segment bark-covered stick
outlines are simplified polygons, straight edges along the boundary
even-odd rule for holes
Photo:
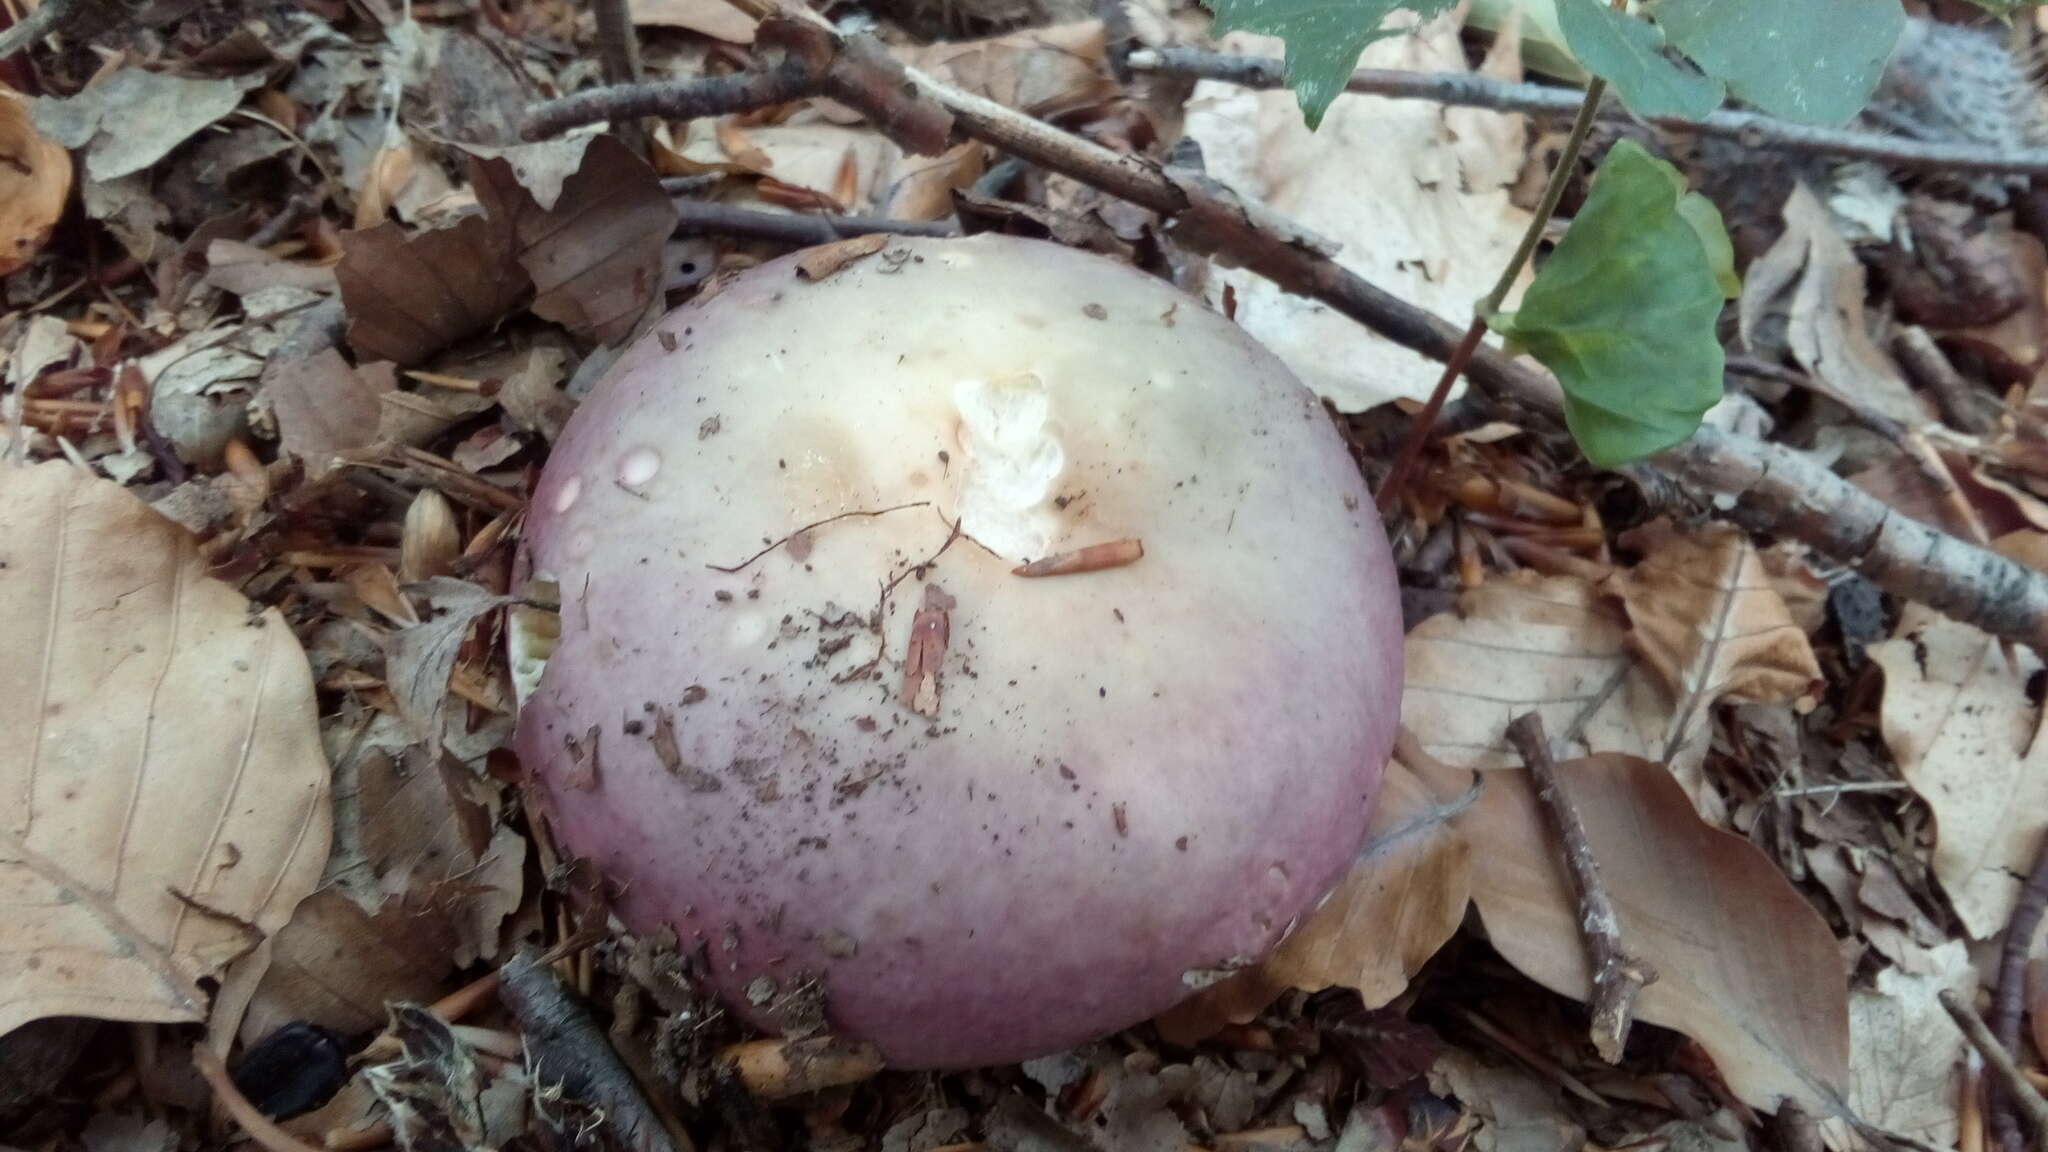
[[[619,1146],[641,1152],[694,1152],[686,1134],[669,1130],[646,1098],[637,1080],[592,1017],[540,954],[525,947],[500,973],[499,998],[515,1015],[526,1038],[537,1081],[546,1088],[558,1086],[565,1094],[595,1104]]]
[[[2028,1081],[2009,1050],[1999,1043],[1983,1020],[1950,989],[1939,992],[1939,1000],[1972,1044],[1982,1055],[2000,1085],[2025,1117],[2039,1141],[2048,1142],[2048,1101]]]
[[[1993,1036],[2007,1052],[2018,1051],[2025,1003],[2026,972],[2032,941],[2048,908],[2048,835],[2042,837],[2033,866],[2022,887],[2009,923],[2001,951],[1999,973],[1992,1008],[1990,1024]],[[2023,1152],[2023,1138],[2018,1129],[2008,1094],[1996,1089],[1990,1093],[1989,1122],[1993,1136],[2007,1152]],[[2044,1141],[2048,1141],[2048,1131],[2039,1132]]]
[[[1592,964],[1592,1037],[1597,1051],[1609,1064],[1620,1062],[1632,1023],[1634,1002],[1642,988],[1656,979],[1656,969],[1627,951],[1621,941],[1619,917],[1602,880],[1599,865],[1576,808],[1562,786],[1540,716],[1532,711],[1512,721],[1506,732],[1530,773],[1537,797],[1562,845],[1580,915],[1579,920]]]

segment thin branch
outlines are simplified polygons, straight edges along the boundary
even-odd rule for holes
[[[603,1123],[621,1147],[646,1152],[694,1152],[686,1132],[670,1131],[604,1033],[552,968],[529,947],[524,949],[502,970],[499,997],[517,1018],[528,1045],[537,1085],[587,1101],[599,1108]]]
[[[2024,1006],[2025,978],[2031,943],[2048,908],[2048,834],[2043,834],[2031,871],[2023,884],[2010,919],[2000,955],[1999,976],[1992,1005],[1991,1028],[1994,1038],[2009,1052],[2018,1051]],[[1989,1121],[1994,1137],[2007,1152],[2021,1152],[2022,1142],[2007,1092],[1993,1092],[1990,1100]],[[2037,1132],[2048,1142],[2048,1130],[2037,1126]]]
[[[24,15],[17,23],[0,32],[0,61],[28,48],[36,42],[59,33],[70,20],[71,12],[78,0],[45,0],[40,6]]]
[[[1892,349],[1915,380],[1933,393],[1947,425],[1967,434],[1980,435],[1996,430],[1997,420],[1992,411],[1998,406],[1993,399],[1961,376],[1925,328],[1909,325],[1901,327],[1892,341]]]
[[[728,574],[738,573],[791,540],[813,530],[842,520],[854,518],[873,518],[912,508],[931,506],[929,501],[919,501],[892,506],[877,510],[854,510],[840,513],[802,526],[767,544],[758,551],[734,566],[706,565],[709,569]]]
[[[1939,1000],[1972,1044],[1982,1055],[2010,1099],[2015,1102],[2038,1138],[2048,1141],[2048,1101],[2029,1082],[2006,1047],[2002,1045],[1972,1008],[1962,1002],[1952,990],[1943,989],[1939,994]]]
[[[2048,150],[2013,151],[1926,141],[1898,135],[1800,125],[1751,112],[1720,110],[1699,121],[1660,117],[1649,122],[1669,130],[1732,138],[1753,149],[1820,153],[1877,160],[1895,167],[1958,172],[2048,174]],[[1582,101],[1576,90],[1505,81],[1468,73],[1428,73],[1368,69],[1353,73],[1346,91],[1392,98],[1560,117],[1571,113]],[[1258,90],[1285,87],[1284,61],[1273,58],[1221,54],[1171,47],[1131,52],[1128,62],[1131,69],[1219,80]],[[1633,119],[1624,108],[1610,102],[1600,113],[1605,119]]]
[[[632,21],[627,0],[593,0],[597,42],[604,79],[609,85],[636,84],[642,80],[641,60],[636,30]],[[648,153],[650,139],[644,124],[636,120],[620,126],[621,135],[629,147],[644,158]]]
[[[818,245],[875,233],[911,236],[950,237],[962,234],[957,222],[951,220],[925,221],[818,213],[774,212],[705,201],[679,200],[674,203],[678,215],[677,232],[683,234],[724,235],[802,245]]]
[[[548,138],[582,125],[654,116],[677,120],[711,117],[753,110],[820,94],[819,78],[802,63],[786,61],[778,67],[682,82],[638,83],[591,89],[532,107],[521,134],[529,141]]]
[[[1598,1053],[1611,1065],[1621,1060],[1632,1021],[1635,1000],[1641,989],[1658,978],[1654,967],[1628,952],[1621,943],[1619,917],[1601,878],[1598,862],[1575,806],[1563,789],[1540,716],[1532,711],[1512,721],[1506,732],[1531,774],[1537,796],[1562,844],[1580,914],[1579,920],[1592,963],[1592,1037]]]

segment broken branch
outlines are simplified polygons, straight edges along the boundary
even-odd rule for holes
[[[555,1089],[598,1106],[605,1126],[623,1147],[648,1152],[693,1152],[688,1134],[670,1131],[604,1033],[544,959],[531,948],[524,948],[502,970],[498,996],[517,1018],[531,1054],[536,1084],[544,1089]]]
[[[2048,905],[2048,835],[2043,836],[2028,877],[2024,881],[2007,928],[2000,955],[1999,974],[1992,1005],[1991,1026],[1994,1039],[2009,1052],[2018,1050],[2024,1005],[2026,969],[2032,942]],[[2007,1093],[1994,1091],[1990,1096],[1989,1119],[1993,1135],[2007,1152],[2019,1152],[2023,1145]],[[2048,1130],[2036,1128],[2047,1141]]]
[[[2009,1050],[1996,1039],[1981,1018],[1951,990],[1945,989],[1939,993],[1940,1002],[1995,1073],[2006,1093],[2017,1105],[2038,1137],[2048,1139],[2048,1101],[2028,1081]]]
[[[1506,732],[1530,772],[1535,790],[1554,832],[1563,843],[1565,858],[1580,912],[1579,920],[1592,964],[1592,1036],[1597,1051],[1610,1065],[1620,1061],[1632,1023],[1634,1002],[1641,989],[1658,978],[1655,969],[1623,948],[1617,912],[1600,876],[1599,867],[1578,812],[1562,786],[1540,716],[1532,711],[1511,722]]]
[[[787,60],[777,67],[681,82],[657,82],[622,84],[592,89],[538,105],[530,109],[521,135],[529,141],[548,138],[582,125],[657,116],[677,120],[719,116],[756,109],[820,94],[818,78],[800,61]]]
[[[2048,174],[2048,150],[2011,151],[1975,146],[1925,141],[1897,135],[1800,125],[1751,112],[1720,110],[1700,120],[1657,118],[1649,121],[1662,129],[1736,139],[1751,149],[1818,153],[1879,160],[1895,167],[1983,173]],[[1569,115],[1581,104],[1581,93],[1571,89],[1511,82],[1475,74],[1365,69],[1354,72],[1345,85],[1347,91],[1396,99],[1424,100],[1448,105],[1561,117]],[[1169,47],[1131,52],[1127,62],[1133,70],[1216,80],[1258,90],[1285,87],[1284,61],[1274,58],[1213,53],[1187,48]],[[1609,101],[1601,110],[1602,119],[1634,119],[1620,105]]]

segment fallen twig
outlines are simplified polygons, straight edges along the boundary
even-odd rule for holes
[[[1819,465],[1776,446],[1702,427],[1692,440],[1630,470],[1657,485],[1660,471],[1696,487],[1737,497],[1746,523],[1760,531],[1795,536],[1829,559],[1858,567],[1879,586],[1903,598],[1918,599],[1965,623],[2048,651],[2048,576],[1910,520]],[[1164,168],[1144,158],[1117,153],[1002,105],[904,68],[905,84],[944,109],[961,132],[1010,154],[1156,212],[1183,246],[1263,276],[1288,292],[1318,300],[1400,346],[1441,361],[1450,358],[1464,330],[1377,287],[1337,263],[1330,245],[1196,172]],[[1494,403],[1510,403],[1556,421],[1562,410],[1562,391],[1546,371],[1480,344],[1466,369],[1466,378]],[[548,104],[532,113],[527,134],[540,135],[597,119],[546,115]],[[690,103],[689,90],[725,79],[639,87],[679,91],[675,101],[652,109],[671,116]],[[570,98],[602,102],[609,89]],[[744,110],[727,97],[724,111]]]
[[[315,1148],[286,1132],[255,1107],[238,1088],[219,1056],[202,1042],[194,1045],[191,1050],[192,1063],[211,1089],[222,1107],[259,1146],[270,1152],[319,1152]]]
[[[1562,786],[1540,716],[1531,711],[1510,723],[1506,733],[1530,772],[1537,796],[1564,847],[1565,857],[1580,912],[1579,920],[1592,962],[1592,1037],[1598,1054],[1611,1065],[1620,1062],[1632,1023],[1634,1002],[1641,989],[1658,978],[1654,967],[1627,951],[1621,942],[1618,916],[1600,875],[1599,866],[1578,813]]]
[[[2023,884],[2007,928],[2000,956],[1999,975],[1992,1005],[1990,1024],[1993,1038],[2010,1053],[2018,1050],[2025,999],[2025,979],[2031,944],[2048,906],[2048,834],[2043,835],[2031,871]],[[1995,1090],[1990,1093],[1988,1119],[1993,1138],[2008,1152],[2023,1152],[2023,1143],[2007,1092]],[[2048,1129],[2037,1127],[2037,1132],[2048,1142]]]
[[[803,245],[817,245],[860,236],[879,233],[910,236],[947,237],[961,235],[959,225],[952,220],[922,221],[822,213],[774,212],[705,201],[679,200],[675,202],[678,234],[725,235]]]
[[[1925,141],[1899,135],[1801,125],[1750,112],[1722,109],[1701,120],[1658,118],[1650,121],[1660,128],[1736,139],[1751,149],[1809,152],[1879,160],[1891,166],[1961,172],[2048,174],[2048,150],[2006,151],[1982,147]],[[1353,73],[1346,86],[1348,92],[1555,117],[1570,116],[1581,104],[1579,90],[1505,81],[1478,74],[1365,69]],[[1178,46],[1131,52],[1127,63],[1132,70],[1220,80],[1257,90],[1285,87],[1285,66],[1281,59],[1213,53]],[[1610,101],[1600,110],[1603,119],[1634,119],[1619,103]]]
[[[1981,1018],[1951,990],[1944,989],[1939,994],[1940,1001],[1971,1043],[1982,1055],[2007,1095],[2025,1116],[2038,1138],[2048,1141],[2048,1101],[2029,1082],[2016,1063],[2010,1051],[1997,1040]]]
[[[872,1045],[854,1044],[828,1035],[802,1039],[759,1039],[731,1045],[718,1058],[734,1070],[751,1095],[763,1099],[782,1099],[864,1081],[879,1073],[885,1065]]]
[[[1912,377],[1933,394],[1947,424],[1959,431],[1972,435],[1981,435],[1996,429],[1996,419],[1990,410],[1996,406],[1992,399],[1960,375],[1929,333],[1919,326],[1907,325],[1899,329],[1892,342],[1892,349]]]
[[[687,1133],[670,1130],[646,1097],[638,1082],[604,1033],[541,955],[524,947],[500,974],[499,998],[516,1016],[528,1045],[537,1085],[544,1090],[557,1090],[595,1105],[619,1146],[642,1152],[693,1152]]]
[[[638,40],[626,0],[595,0],[593,7],[597,43],[605,82],[614,85],[639,83],[642,78],[641,60]],[[620,133],[626,144],[643,159],[648,153],[649,138],[645,124],[635,121],[620,126]]]

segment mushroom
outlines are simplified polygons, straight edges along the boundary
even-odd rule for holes
[[[1029,1059],[1141,1021],[1267,953],[1339,880],[1359,849],[1397,722],[1403,633],[1389,546],[1353,461],[1317,399],[1241,329],[1165,283],[1108,259],[1036,241],[985,236],[959,240],[877,238],[764,263],[670,314],[620,356],[570,421],[537,485],[521,561],[531,590],[560,597],[557,622],[524,612],[513,637],[524,693],[516,744],[565,853],[593,863],[622,922],[641,934],[671,929],[733,1011],[762,1028],[870,1042],[896,1067],[962,1067]]]

